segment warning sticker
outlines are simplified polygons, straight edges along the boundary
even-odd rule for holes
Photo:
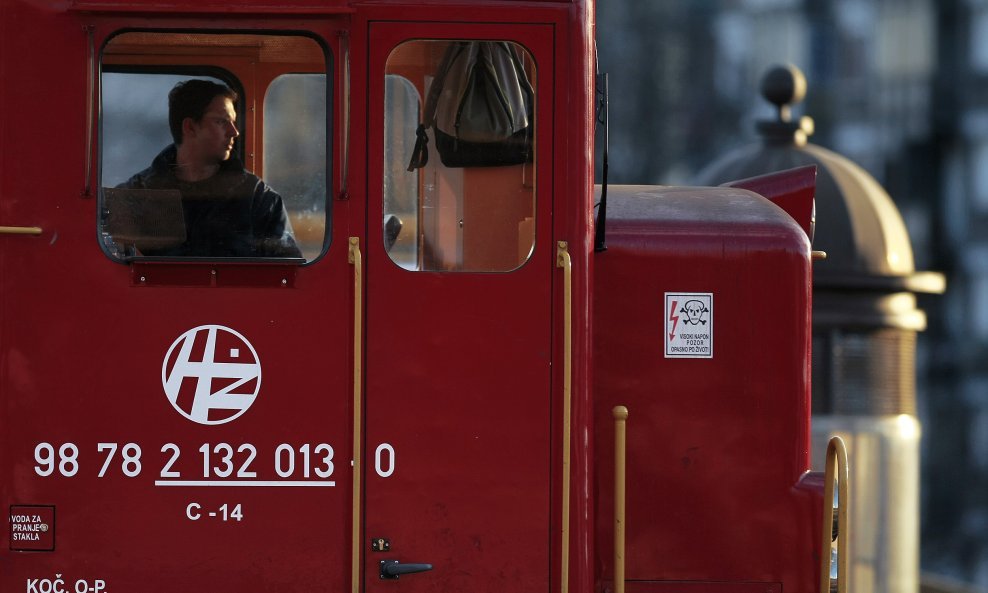
[[[10,549],[16,551],[54,551],[54,536],[55,506],[17,506],[11,505],[10,510]]]
[[[713,358],[713,293],[676,293],[666,292],[665,297],[664,313],[665,325],[665,348],[664,353],[666,358]]]

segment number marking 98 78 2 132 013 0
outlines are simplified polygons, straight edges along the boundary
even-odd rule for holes
[[[239,486],[336,486],[332,478],[335,469],[333,448],[329,443],[279,444],[272,451],[260,452],[253,444],[203,443],[197,451],[201,462],[194,474],[179,462],[184,453],[176,443],[168,443],[159,448],[165,458],[154,484],[158,486],[234,485]],[[95,461],[72,442],[56,444],[41,441],[34,449],[35,473],[42,477],[58,476],[71,477],[91,471],[99,478],[121,475],[127,478],[139,477],[145,470],[146,460],[142,460],[142,447],[135,443],[116,443],[100,442],[95,447]]]

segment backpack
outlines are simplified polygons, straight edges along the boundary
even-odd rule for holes
[[[428,137],[425,129],[432,127],[441,162],[447,167],[479,167],[512,165],[530,162],[532,154],[533,110],[534,92],[517,55],[509,43],[484,41],[455,41],[448,47],[428,93],[423,114],[424,121],[418,125],[416,141],[408,171],[423,167],[428,161]]]

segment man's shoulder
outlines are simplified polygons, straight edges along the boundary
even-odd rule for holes
[[[282,198],[277,192],[260,177],[248,170],[241,164],[226,168],[226,172],[229,174],[231,179],[237,179],[239,186],[252,195],[254,200],[269,201],[275,201],[280,205]]]
[[[172,169],[175,162],[175,149],[174,145],[169,145],[156,156],[149,167],[135,174],[117,187],[127,189],[140,189],[147,188],[159,185],[164,182],[173,177]]]
[[[153,174],[152,167],[147,168],[133,175],[126,181],[116,186],[117,188],[128,189],[146,189]]]

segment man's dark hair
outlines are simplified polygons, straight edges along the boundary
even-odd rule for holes
[[[234,104],[238,99],[238,94],[227,86],[206,80],[194,79],[180,82],[169,92],[169,122],[170,130],[176,145],[182,144],[182,123],[185,118],[191,118],[197,122],[201,120],[206,110],[215,97],[222,96],[229,98]]]

